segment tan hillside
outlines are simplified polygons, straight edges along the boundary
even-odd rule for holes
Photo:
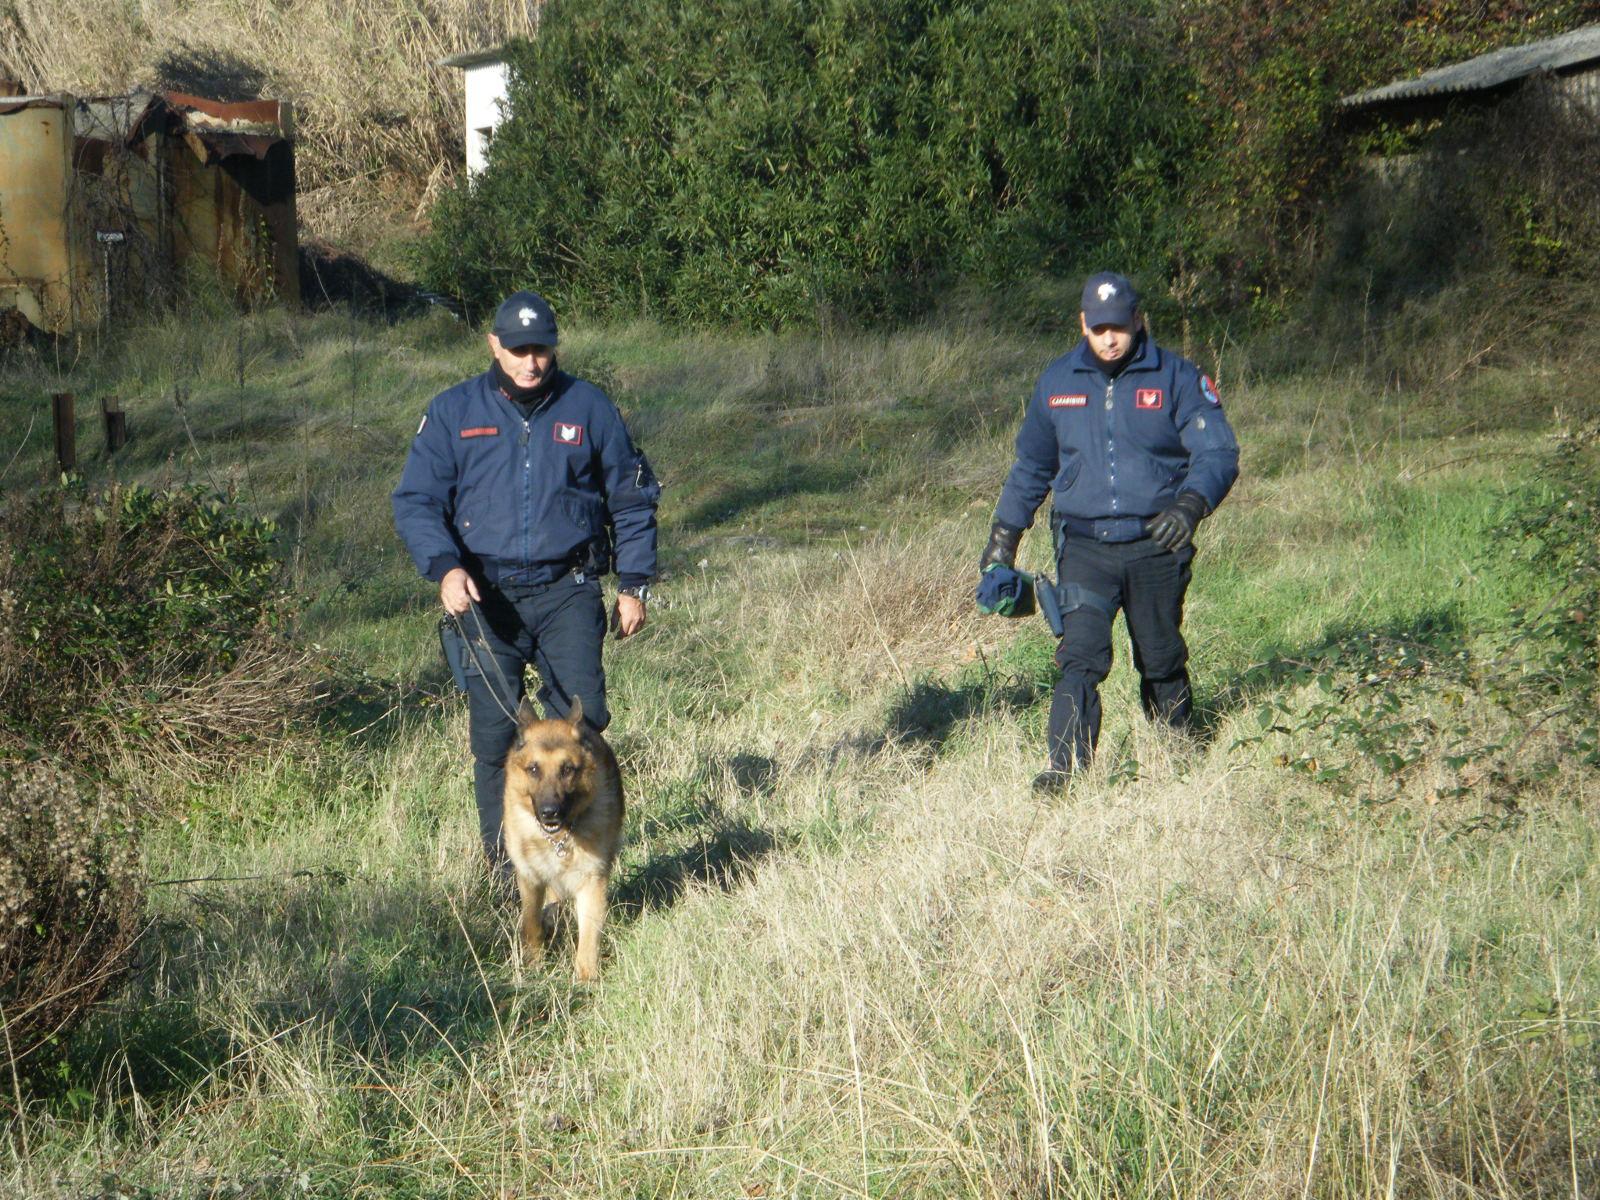
[[[300,218],[306,232],[345,245],[366,246],[392,218],[415,219],[422,203],[458,168],[461,158],[461,81],[459,72],[437,66],[438,59],[533,32],[540,0],[365,0],[360,5],[316,0],[124,0],[90,6],[53,4],[37,0],[7,0],[0,4],[0,77],[16,78],[29,91],[115,92],[139,86],[171,88],[224,99],[263,95],[294,101],[297,109]]]

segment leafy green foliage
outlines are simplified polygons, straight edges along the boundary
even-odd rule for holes
[[[1398,799],[1424,765],[1442,766],[1450,777],[1429,790],[1432,800],[1475,794],[1515,812],[1518,792],[1569,763],[1600,769],[1600,638],[1595,621],[1600,599],[1600,425],[1568,434],[1546,463],[1539,487],[1514,498],[1509,517],[1494,533],[1493,558],[1483,569],[1523,571],[1529,593],[1544,598],[1538,606],[1513,608],[1502,626],[1472,638],[1455,629],[1421,630],[1409,637],[1360,636],[1346,639],[1314,662],[1277,663],[1280,688],[1258,711],[1260,734],[1240,740],[1246,745],[1278,735],[1290,743],[1276,761],[1342,793],[1376,803]],[[1488,705],[1491,719],[1466,709]]]
[[[1116,266],[1189,307],[1274,313],[1280,294],[1303,287],[1308,256],[1319,252],[1324,200],[1364,149],[1409,145],[1407,127],[1341,125],[1334,102],[1348,92],[1514,42],[1552,35],[1600,14],[1595,0],[1385,3],[1356,0],[1123,0],[1119,3],[971,0],[763,4],[749,0],[548,5],[538,38],[514,50],[509,121],[498,130],[487,171],[442,198],[418,265],[430,284],[486,306],[517,285],[544,288],[567,310],[703,324],[826,324],[835,314],[878,322],[961,302],[971,292]],[[1527,269],[1542,269],[1563,250],[1547,203],[1519,212]]]
[[[1335,103],[1345,95],[1506,46],[1549,37],[1600,16],[1600,4],[1587,0],[1550,4],[1531,0],[1372,2],[1368,0],[1189,0],[1182,4],[1187,61],[1200,86],[1193,98],[1208,134],[1199,145],[1185,198],[1196,218],[1185,227],[1182,272],[1196,299],[1218,306],[1259,303],[1288,284],[1324,249],[1320,234],[1328,202],[1362,153],[1413,148],[1419,131],[1406,119],[1342,120]]]
[[[1498,694],[1531,710],[1536,705],[1577,725],[1577,747],[1592,765],[1600,765],[1600,619],[1600,422],[1565,436],[1547,463],[1539,502],[1523,506],[1500,532],[1500,539],[1511,559],[1525,563],[1539,585],[1537,594],[1550,596],[1542,605],[1514,610],[1512,631],[1496,660],[1505,666],[1505,678],[1493,679]]]
[[[808,2],[775,6],[750,0],[677,4],[604,1],[592,5],[551,5],[537,40],[515,51],[510,120],[498,130],[485,174],[444,198],[423,261],[430,281],[486,305],[519,283],[541,286],[571,309],[611,313],[648,312],[674,321],[757,324],[825,320],[830,312],[879,320],[928,308],[958,279],[998,284],[1021,272],[1073,270],[1106,254],[1129,270],[1148,262],[1176,196],[1181,154],[1196,134],[1186,107],[1159,100],[1173,73],[1171,31],[1153,0],[1135,0],[1116,9],[1087,2]]]
[[[282,637],[287,607],[271,522],[246,514],[232,498],[207,495],[196,487],[162,491],[136,486],[113,486],[97,492],[71,479],[14,503],[0,547],[0,739],[17,747],[44,747],[72,762],[105,766],[118,749],[191,755],[206,747],[261,733],[281,720],[303,695],[305,684],[295,685],[300,655]]]

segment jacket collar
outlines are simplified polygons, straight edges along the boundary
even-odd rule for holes
[[[1118,376],[1138,371],[1152,371],[1160,368],[1162,353],[1146,330],[1134,351],[1133,355]],[[1074,371],[1089,372],[1106,377],[1098,360],[1090,350],[1086,339],[1080,338],[1078,345],[1069,355],[1069,365]]]
[[[497,406],[519,423],[524,420],[522,410],[502,392],[495,382],[495,372],[487,370],[476,379],[479,386],[490,403]],[[545,412],[563,395],[569,390],[574,381],[573,377],[558,369],[551,386],[539,405],[534,408],[528,416],[529,420]]]

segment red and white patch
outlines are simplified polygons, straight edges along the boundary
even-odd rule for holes
[[[1201,387],[1204,397],[1214,406],[1220,407],[1222,402],[1214,383],[1209,376],[1203,375],[1201,379]]]
[[[1061,394],[1049,396],[1048,407],[1055,408],[1086,407],[1088,402],[1088,394]]]
[[[459,436],[463,439],[498,435],[500,431],[497,426],[482,426],[462,429]]]
[[[582,425],[565,423],[557,421],[553,427],[553,436],[555,441],[564,445],[579,446],[583,444],[584,429]]]
[[[1162,389],[1137,389],[1135,395],[1135,408],[1143,410],[1158,410],[1163,408],[1164,400],[1164,394]]]

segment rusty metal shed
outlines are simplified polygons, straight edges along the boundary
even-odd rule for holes
[[[167,299],[196,270],[212,272],[241,302],[296,301],[299,294],[294,175],[292,108],[277,101],[225,103],[173,92],[136,92],[125,96],[81,97],[63,94],[0,97],[0,314],[16,309],[32,326],[55,335],[93,329]]]

